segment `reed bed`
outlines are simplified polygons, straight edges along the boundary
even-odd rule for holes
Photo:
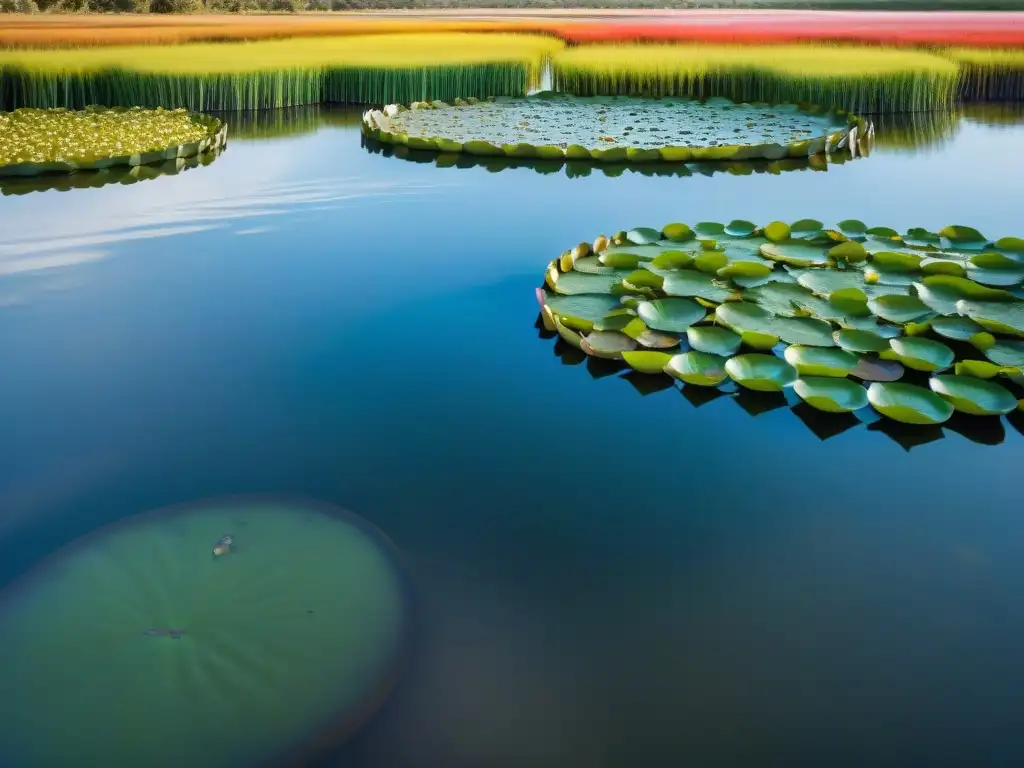
[[[26,106],[79,108],[93,103],[110,106],[183,107],[200,111],[226,111],[264,109],[320,103],[374,103],[453,98],[457,96],[523,95],[536,80],[543,61],[563,44],[554,39],[540,36],[460,33],[422,34],[411,33],[228,44],[195,44],[176,46],[115,46],[102,48],[0,51],[0,110]]]
[[[659,41],[751,44],[836,41],[893,45],[950,46],[1024,46],[1024,13],[810,11],[741,9],[658,11],[659,23],[651,23],[644,12],[588,10],[579,14],[531,9],[527,16],[495,10],[474,12],[474,19],[460,19],[457,12],[417,11],[415,17],[396,14],[389,18],[354,15],[200,15],[196,16],[55,14],[5,17],[0,34],[0,47],[76,47],[88,45],[123,45],[239,41],[301,37],[428,32],[529,32],[553,35],[571,43]]]
[[[952,60],[928,53],[887,48],[810,45],[741,46],[677,45],[611,45],[579,46],[556,53],[551,61],[555,88],[579,95],[630,94],[656,96],[676,95],[703,98],[720,95],[737,101],[806,102],[867,114],[916,111],[950,107],[957,98],[959,68]]]
[[[959,96],[964,101],[1024,101],[1024,49],[999,49],[955,48],[947,51],[947,55],[958,64],[960,71]]]

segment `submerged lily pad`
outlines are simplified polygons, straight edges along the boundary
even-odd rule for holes
[[[788,362],[772,355],[751,353],[736,356],[725,362],[725,370],[729,377],[739,385],[748,389],[765,392],[777,392],[790,385],[798,378],[797,370]]]
[[[868,389],[868,401],[882,415],[899,422],[918,425],[929,425],[945,423],[952,415],[955,410],[951,404],[933,392],[920,386],[898,382],[891,383],[875,382]]]
[[[726,360],[716,355],[695,351],[690,351],[672,357],[663,369],[666,373],[689,384],[708,387],[718,386],[728,377],[724,367]]]
[[[805,376],[798,379],[793,386],[794,390],[803,401],[818,410],[830,413],[848,413],[862,408],[868,405],[867,389],[849,379],[826,377]]]
[[[845,377],[855,369],[859,361],[859,357],[851,352],[835,348],[810,347],[798,345],[790,345],[784,352],[785,360],[796,368],[800,376],[825,377]]]
[[[1016,399],[1009,391],[997,383],[969,376],[949,375],[933,376],[929,381],[930,388],[960,412],[979,416],[1008,414],[1017,407]]]

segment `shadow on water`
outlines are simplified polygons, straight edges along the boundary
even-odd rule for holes
[[[615,376],[628,383],[642,396],[674,389],[679,390],[686,402],[695,409],[722,398],[728,398],[747,414],[754,417],[787,408],[806,429],[823,442],[849,431],[863,427],[868,431],[884,435],[907,451],[943,439],[949,430],[978,445],[993,446],[1002,444],[1007,437],[1003,418],[972,416],[956,412],[950,420],[940,426],[909,425],[884,418],[869,406],[855,413],[827,413],[815,409],[804,402],[789,388],[783,393],[757,392],[737,387],[734,383],[728,382],[718,387],[701,387],[678,382],[670,376],[642,374],[632,370],[625,362],[592,357],[564,341],[558,334],[545,331],[539,314],[535,323],[539,339],[554,340],[553,351],[563,365],[583,367],[594,380]],[[1024,437],[1024,413],[1014,412],[1005,417],[1005,422]],[[927,376],[908,370],[903,380],[927,387]],[[1024,388],[1015,382],[1003,381],[1004,385],[1018,398],[1024,398]]]

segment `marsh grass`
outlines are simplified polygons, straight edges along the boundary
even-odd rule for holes
[[[1024,49],[953,48],[946,52],[949,58],[958,64],[960,71],[959,94],[961,99],[968,101],[1024,101]]]
[[[948,107],[956,100],[959,68],[951,59],[924,52],[877,47],[822,45],[627,45],[615,44],[579,47],[558,52],[552,58],[553,77],[557,88],[578,95],[632,94],[658,96],[676,95],[703,98],[722,95],[737,101],[808,102],[863,113],[916,111]]]
[[[46,50],[10,50],[0,52],[0,109],[11,109],[24,106],[80,108],[94,103],[110,106],[181,107],[205,111],[253,110],[321,103],[369,103],[453,98],[457,96],[522,95],[536,79],[543,61],[563,44],[549,37],[508,34],[409,34],[296,39],[229,44],[194,44],[178,46],[123,46]]]

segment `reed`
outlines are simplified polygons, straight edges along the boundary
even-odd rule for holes
[[[947,107],[957,99],[958,67],[951,59],[928,53],[887,48],[814,45],[729,46],[725,45],[612,45],[579,46],[556,53],[552,59],[553,77],[557,89],[580,95],[632,94],[658,96],[678,95],[696,97],[724,96],[737,101],[808,102],[868,114],[926,110]]]
[[[27,106],[78,108],[95,103],[109,106],[184,107],[200,111],[228,111],[262,109],[320,103],[375,103],[453,98],[457,96],[523,95],[536,78],[543,60],[563,44],[549,37],[508,34],[408,34],[296,39],[230,44],[196,44],[173,46],[119,46],[76,49],[0,51],[0,110]]]
[[[958,65],[960,73],[959,84],[959,97],[965,101],[1024,101],[1024,49],[953,48],[947,51],[947,55]]]

